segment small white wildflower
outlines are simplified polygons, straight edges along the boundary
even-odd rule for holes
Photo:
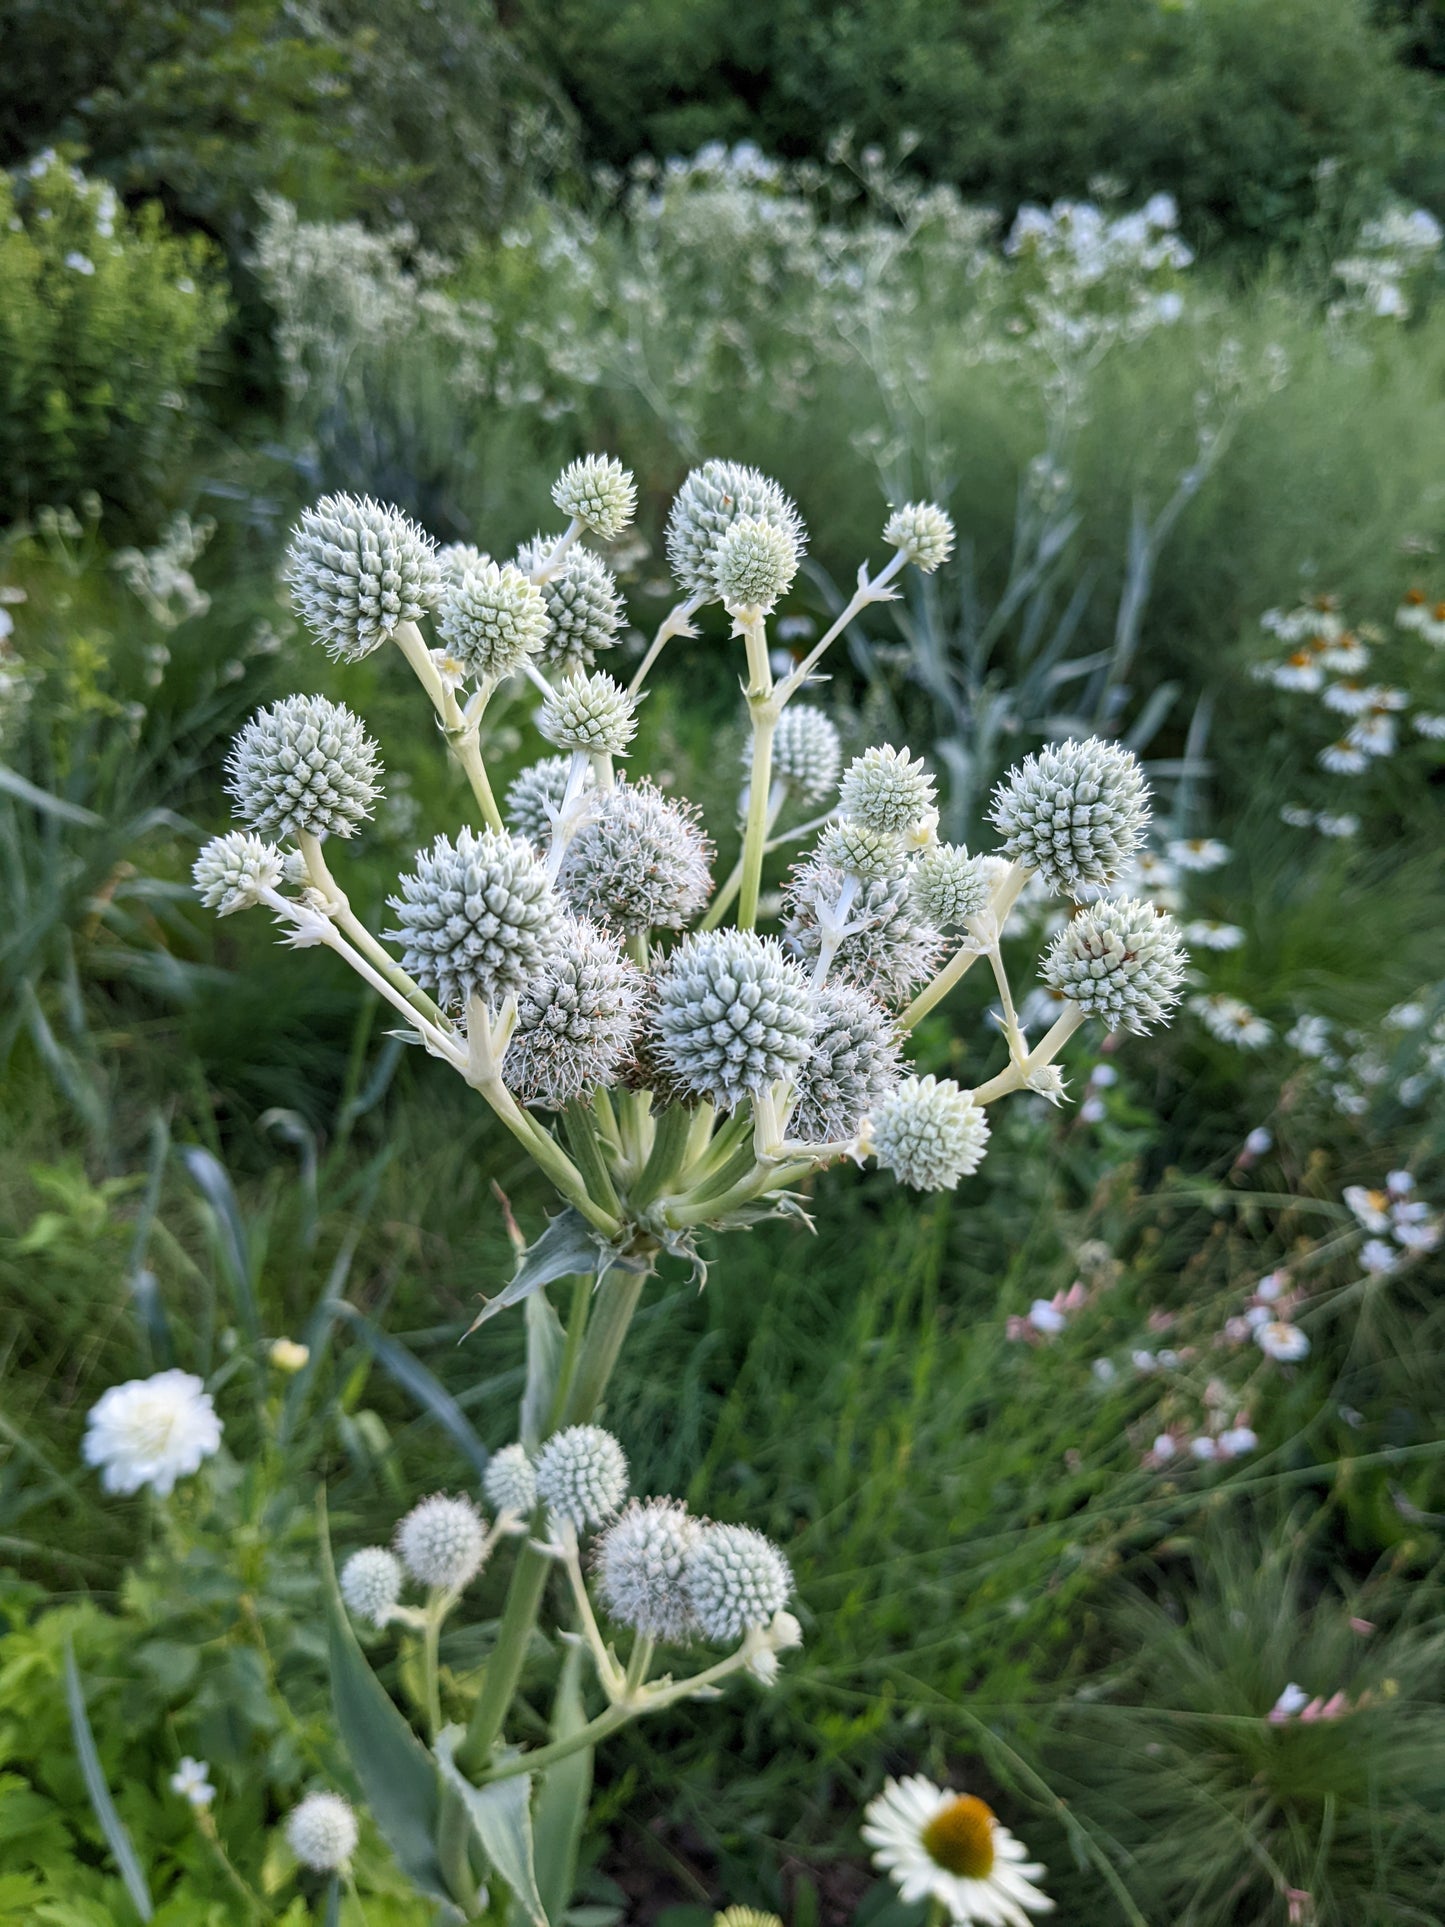
[[[1215,870],[1229,860],[1231,853],[1229,847],[1217,839],[1203,837],[1171,840],[1166,846],[1168,857],[1179,869],[1197,873],[1205,873]]]
[[[343,1567],[339,1577],[339,1589],[344,1602],[353,1614],[381,1629],[388,1623],[401,1594],[403,1575],[400,1563],[390,1551],[380,1547],[366,1547],[351,1555]]]
[[[1185,925],[1182,934],[1187,942],[1200,948],[1218,952],[1226,952],[1236,949],[1244,943],[1246,934],[1241,927],[1228,923],[1210,920],[1195,920]]]
[[[1225,993],[1214,993],[1190,998],[1189,1008],[1200,1017],[1206,1029],[1218,1040],[1246,1050],[1259,1049],[1269,1043],[1274,1033],[1271,1025],[1243,1001]]]
[[[1254,1332],[1255,1340],[1265,1355],[1278,1362],[1296,1362],[1306,1357],[1310,1349],[1310,1341],[1301,1329],[1287,1321],[1271,1320],[1259,1324]]]
[[[861,1837],[873,1853],[874,1865],[889,1877],[906,1906],[928,1903],[955,1927],[1027,1927],[1028,1914],[1051,1912],[1054,1903],[1034,1883],[1044,1872],[1042,1865],[1027,1858],[1027,1850],[980,1798],[943,1789],[919,1774],[897,1781],[890,1779],[865,1811]]]
[[[160,1497],[168,1497],[178,1478],[194,1475],[204,1460],[220,1449],[222,1425],[199,1376],[171,1368],[144,1379],[131,1380],[108,1389],[89,1411],[81,1455],[88,1466],[100,1467],[105,1491],[130,1496],[146,1485]]]
[[[531,1459],[524,1446],[514,1442],[491,1455],[483,1477],[483,1485],[486,1496],[499,1513],[531,1514],[537,1502],[536,1476]]]
[[[626,1456],[615,1436],[595,1425],[575,1425],[553,1435],[542,1447],[534,1466],[537,1494],[555,1515],[579,1530],[588,1525],[599,1525],[617,1513],[627,1495],[628,1471]]]
[[[906,559],[925,573],[931,573],[948,560],[954,546],[954,524],[945,511],[933,502],[917,502],[901,507],[890,516],[883,533],[884,541],[902,552]]]
[[[686,1593],[702,1636],[713,1642],[735,1641],[750,1629],[765,1628],[786,1605],[793,1584],[790,1566],[780,1549],[755,1529],[734,1525],[707,1525],[700,1529],[688,1553],[685,1578]]]
[[[1368,1238],[1361,1245],[1359,1255],[1361,1264],[1368,1274],[1376,1276],[1386,1275],[1396,1269],[1400,1261],[1399,1252],[1383,1238]]]
[[[552,499],[561,512],[577,521],[604,542],[614,541],[633,520],[636,503],[636,488],[632,475],[614,458],[591,454],[569,464],[552,489]]]
[[[185,1799],[196,1809],[207,1809],[215,1800],[216,1788],[209,1780],[209,1768],[206,1762],[190,1756],[184,1756],[169,1781],[171,1790]]]

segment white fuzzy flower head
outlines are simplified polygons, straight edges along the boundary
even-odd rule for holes
[[[1026,1850],[980,1799],[941,1788],[917,1774],[899,1782],[891,1779],[865,1810],[862,1838],[873,1851],[874,1866],[891,1878],[904,1904],[937,1903],[949,1921],[961,1927],[1028,1927],[1028,1915],[1052,1911],[1053,1901],[1032,1883],[1045,1872],[1041,1864],[1026,1860]]]
[[[990,1127],[984,1111],[952,1080],[938,1080],[931,1076],[910,1078],[899,1084],[875,1109],[865,1133],[880,1167],[889,1170],[900,1182],[918,1190],[950,1190],[979,1167],[987,1145]]]
[[[576,520],[605,543],[612,541],[631,523],[635,512],[636,490],[632,475],[616,459],[597,455],[588,455],[573,462],[565,469],[553,487],[552,499],[562,513]]]
[[[921,914],[913,896],[908,876],[889,882],[879,881],[861,885],[848,908],[846,930],[834,956],[833,973],[887,1000],[906,998],[930,976],[945,947],[941,932]],[[842,871],[814,856],[796,869],[785,900],[788,917],[784,938],[791,953],[809,962],[819,954],[821,919],[837,901],[847,879]]]
[[[1298,1327],[1285,1321],[1273,1320],[1259,1323],[1254,1332],[1255,1341],[1266,1356],[1278,1362],[1291,1363],[1301,1360],[1310,1352],[1310,1342],[1306,1334]]]
[[[190,1756],[183,1756],[169,1781],[171,1790],[185,1799],[194,1809],[205,1810],[215,1801],[216,1788],[209,1780],[209,1764]]]
[[[472,678],[498,681],[510,675],[541,650],[548,631],[548,611],[543,594],[514,564],[489,561],[452,573],[441,591],[436,626],[448,651]]]
[[[403,1580],[402,1568],[397,1558],[384,1547],[367,1547],[353,1554],[345,1563],[339,1577],[339,1589],[344,1602],[353,1614],[380,1629],[387,1624],[400,1597]]]
[[[295,608],[332,657],[358,660],[388,641],[400,621],[417,621],[434,602],[440,579],[433,540],[398,509],[343,494],[328,496],[304,512],[287,551],[286,575]]]
[[[565,668],[590,667],[597,653],[612,648],[622,621],[622,602],[613,573],[593,551],[576,546],[568,552],[558,572],[541,585],[549,625],[541,656],[545,665]],[[519,551],[517,566],[529,577],[542,567],[553,545],[540,534]]]
[[[690,804],[665,796],[649,779],[636,782],[619,781],[611,791],[598,795],[592,812],[568,848],[557,885],[572,910],[625,937],[656,929],[681,929],[705,904],[711,891],[710,863],[714,851]]]
[[[304,1867],[319,1873],[331,1872],[345,1868],[355,1851],[360,1836],[356,1815],[348,1802],[333,1793],[319,1792],[307,1795],[288,1817],[285,1828],[287,1842],[296,1858]]]
[[[1148,818],[1148,790],[1136,759],[1128,750],[1098,738],[1047,747],[1009,772],[994,795],[991,820],[1004,839],[1003,848],[1008,857],[1038,871],[1045,884],[1056,893],[1076,897],[1085,886],[1107,884],[1122,872],[1141,843]]]
[[[516,1029],[504,1060],[505,1083],[525,1103],[556,1109],[599,1086],[611,1085],[639,1027],[644,978],[622,951],[617,937],[584,919],[566,916],[558,948],[520,996]]]
[[[767,611],[788,591],[797,572],[799,559],[796,539],[789,529],[758,516],[741,516],[728,527],[718,544],[714,569],[718,595],[729,610],[755,607]]]
[[[937,842],[923,852],[913,866],[911,877],[914,900],[923,916],[941,931],[955,931],[986,909],[992,895],[993,877],[987,859],[971,855],[964,846]]]
[[[909,853],[902,838],[895,833],[871,828],[864,823],[845,818],[828,824],[819,836],[815,853],[816,860],[864,883],[894,883],[909,867]]]
[[[486,1496],[499,1513],[510,1513],[529,1516],[537,1504],[536,1478],[532,1461],[524,1446],[514,1442],[494,1453],[488,1461],[483,1478],[483,1485]]]
[[[535,1462],[536,1493],[554,1515],[578,1530],[604,1523],[618,1511],[627,1496],[628,1470],[626,1456],[615,1436],[594,1425],[575,1425],[553,1435],[542,1447]]]
[[[782,1551],[761,1533],[749,1527],[734,1525],[706,1525],[700,1530],[688,1558],[685,1579],[687,1594],[700,1632],[709,1642],[735,1642],[750,1630],[766,1627],[786,1605],[793,1588],[792,1570]]]
[[[537,725],[542,736],[558,750],[617,755],[624,753],[636,730],[636,701],[609,673],[584,671],[560,679],[536,716]]]
[[[369,816],[380,791],[381,768],[378,747],[354,712],[321,696],[293,695],[257,712],[236,737],[227,757],[227,785],[241,820],[263,837],[290,837],[302,832],[350,837]]]
[[[1111,1029],[1123,1028],[1142,1035],[1163,1021],[1178,1002],[1187,958],[1174,921],[1141,899],[1102,900],[1081,910],[1054,938],[1041,966],[1044,981],[1090,1015],[1103,1019]]]
[[[178,1478],[194,1475],[204,1460],[219,1450],[222,1427],[200,1377],[178,1369],[168,1369],[145,1379],[134,1380],[109,1388],[89,1411],[82,1449],[84,1463],[101,1469],[104,1490],[128,1496],[147,1486],[159,1496],[169,1496]]]
[[[283,875],[283,858],[278,848],[256,836],[242,831],[233,831],[210,840],[198,854],[192,869],[193,884],[204,905],[224,916],[257,905],[264,890],[276,889]]]
[[[885,527],[883,540],[902,552],[906,559],[925,573],[931,573],[949,559],[954,545],[954,524],[942,507],[930,502],[911,503],[894,512]]]
[[[860,1124],[896,1085],[901,1076],[901,1053],[895,1024],[884,1006],[866,992],[846,983],[829,981],[816,993],[813,1050],[795,1077],[796,1102],[788,1127],[788,1136],[809,1144],[839,1143],[851,1139]]]
[[[804,1063],[810,1051],[814,1024],[813,1000],[807,977],[774,940],[747,931],[721,930],[689,936],[661,965],[655,977],[657,1000],[655,1017],[659,1054],[683,1089],[708,1099],[721,1110],[731,1110],[745,1095],[763,1090]]]
[[[465,572],[482,567],[492,558],[474,544],[458,541],[439,547],[436,554],[439,573],[442,583],[459,581]]]
[[[649,1638],[676,1643],[685,1641],[695,1629],[692,1605],[686,1583],[688,1561],[702,1528],[679,1501],[656,1497],[641,1503],[633,1500],[598,1540],[594,1553],[594,1569],[599,1594],[611,1619]]]
[[[772,780],[782,781],[799,801],[812,804],[825,800],[836,790],[841,762],[841,747],[837,728],[822,710],[809,705],[792,703],[782,713],[773,738]],[[744,768],[751,769],[752,740],[750,735],[744,750]]]
[[[897,751],[890,744],[870,748],[850,764],[840,785],[839,804],[841,816],[853,819],[874,830],[907,836],[915,832],[935,807],[936,787],[921,758],[911,759],[906,749]]]
[[[765,522],[790,540],[797,556],[804,548],[804,532],[796,509],[778,485],[753,468],[713,459],[689,473],[673,503],[666,532],[667,555],[676,580],[690,594],[710,601],[719,595],[717,573],[720,548],[728,530],[741,519]]]
[[[567,754],[544,758],[523,769],[506,790],[506,817],[514,833],[538,848],[546,849],[550,844],[553,818],[550,813],[560,809],[568,787],[572,758]],[[584,778],[584,793],[591,791],[595,783],[594,773],[589,766]]]
[[[444,836],[416,857],[416,870],[399,879],[400,896],[388,900],[400,926],[393,934],[403,945],[403,967],[447,1008],[461,1009],[472,995],[497,1008],[509,992],[524,990],[556,950],[563,928],[562,906],[549,883],[544,866],[525,843],[489,830],[477,833],[463,827],[454,844]]]
[[[396,1532],[396,1550],[405,1568],[415,1581],[429,1588],[455,1590],[465,1587],[480,1569],[485,1551],[486,1523],[471,1500],[435,1494],[419,1502],[401,1521]]]

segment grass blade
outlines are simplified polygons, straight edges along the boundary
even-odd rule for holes
[[[430,1414],[462,1452],[480,1478],[491,1455],[454,1397],[416,1357],[398,1342],[380,1331],[364,1314],[343,1300],[334,1307],[357,1331],[382,1368]]]
[[[104,1775],[89,1720],[72,1646],[67,1642],[65,1657],[65,1686],[71,1729],[89,1797],[105,1839],[117,1863],[128,1894],[143,1921],[152,1920],[154,1907],[143,1871],[128,1832],[115,1807]]]

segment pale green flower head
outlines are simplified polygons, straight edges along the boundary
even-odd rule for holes
[[[875,830],[903,836],[913,835],[935,809],[936,787],[921,758],[912,759],[907,751],[883,745],[868,749],[847,767],[839,792],[840,814]]]
[[[807,1061],[814,1027],[814,1004],[807,977],[774,940],[748,931],[722,930],[689,936],[668,956],[655,975],[656,1002],[655,1021],[660,1056],[684,1090],[713,1102],[720,1110],[730,1110],[747,1095],[763,1090]]]
[[[571,769],[571,754],[559,754],[539,760],[522,770],[506,791],[506,817],[514,833],[538,848],[549,847],[552,831],[552,817],[548,812],[560,809],[566,793]],[[590,792],[595,784],[595,774],[589,766],[584,779],[583,792]]]
[[[799,801],[811,804],[823,801],[836,790],[841,762],[841,746],[837,728],[825,713],[813,706],[794,702],[784,709],[776,727],[773,743],[772,772],[774,780],[782,780]],[[744,749],[744,768],[751,770],[752,744],[750,736]]]
[[[440,579],[433,540],[399,509],[338,493],[305,510],[292,534],[285,571],[294,607],[331,656],[357,661],[389,640],[400,622],[419,620],[435,601]]]
[[[932,1191],[950,1190],[977,1169],[988,1143],[989,1127],[985,1112],[953,1080],[911,1077],[896,1086],[875,1109],[865,1134],[880,1167],[890,1171],[898,1181],[914,1189]]]
[[[486,1523],[471,1500],[439,1494],[424,1499],[402,1519],[396,1533],[396,1550],[409,1575],[420,1584],[431,1589],[460,1590],[479,1572],[485,1553]]]
[[[741,1525],[706,1525],[700,1532],[687,1560],[686,1589],[701,1636],[714,1643],[738,1641],[748,1631],[766,1627],[786,1605],[793,1588],[792,1570],[783,1552],[760,1532]]]
[[[210,840],[197,855],[192,872],[194,886],[204,905],[224,916],[258,904],[263,891],[277,888],[283,877],[283,854],[273,845],[245,831],[233,831]]]
[[[789,1137],[810,1144],[837,1143],[851,1139],[861,1123],[894,1087],[902,1076],[902,1057],[896,1025],[886,1008],[873,996],[851,984],[829,980],[816,994],[812,1052],[795,1077],[796,1102],[788,1126]]]
[[[1187,959],[1174,920],[1141,899],[1107,899],[1081,909],[1054,938],[1041,968],[1045,981],[1085,1012],[1103,1019],[1109,1026],[1143,1034],[1165,1020],[1179,1000]]]
[[[436,625],[445,646],[473,678],[498,681],[516,672],[526,660],[540,651],[547,636],[549,624],[546,601],[541,591],[514,564],[486,560],[453,573],[442,587]]]
[[[531,1458],[523,1445],[513,1443],[493,1453],[487,1464],[483,1477],[483,1486],[486,1496],[499,1514],[508,1512],[527,1516],[531,1514],[537,1502],[536,1478]]]
[[[1141,845],[1149,817],[1148,790],[1136,758],[1119,744],[1095,738],[1048,746],[1010,771],[994,795],[991,820],[1002,837],[1006,856],[1037,871],[1051,891],[1076,898],[1089,887],[1108,884],[1122,872]]]
[[[718,543],[714,572],[719,597],[729,610],[753,607],[768,611],[787,591],[796,575],[799,559],[796,537],[787,528],[760,517],[740,516],[726,530]]]
[[[325,1792],[308,1794],[290,1814],[285,1825],[286,1838],[293,1854],[302,1865],[317,1873],[335,1872],[348,1864],[358,1845],[359,1830],[355,1812],[341,1796]]]
[[[922,852],[911,871],[914,898],[922,914],[941,931],[958,930],[970,919],[979,915],[990,902],[994,879],[988,858],[971,856],[966,847],[938,842]]]
[[[648,778],[638,782],[619,781],[611,791],[598,793],[589,816],[568,847],[557,885],[572,910],[627,938],[653,929],[682,929],[706,903],[711,892],[710,864],[714,847],[701,829],[697,810],[683,800],[666,797]]]
[[[227,785],[239,817],[261,836],[291,837],[303,831],[318,836],[350,837],[369,816],[380,793],[381,769],[379,748],[354,712],[321,696],[292,695],[258,712],[236,736],[227,758]]]
[[[764,522],[790,540],[799,557],[806,543],[799,513],[780,487],[755,469],[715,459],[690,472],[674,500],[666,532],[667,555],[675,578],[687,594],[709,601],[718,598],[718,565],[724,536],[741,519]]]
[[[613,648],[622,621],[623,605],[614,574],[593,551],[577,546],[569,550],[559,571],[540,586],[549,624],[541,656],[544,665],[569,669],[590,667],[597,653]],[[543,565],[553,545],[540,534],[520,550],[516,565],[529,577]]]
[[[684,1642],[697,1631],[686,1582],[688,1562],[702,1528],[678,1500],[654,1497],[643,1502],[633,1500],[598,1540],[593,1558],[598,1592],[610,1618],[649,1638],[676,1643]]]
[[[875,829],[857,820],[845,818],[830,824],[820,834],[816,848],[816,861],[831,866],[859,881],[892,883],[902,876],[909,866],[909,853],[901,837],[895,833]]]
[[[602,1524],[617,1512],[627,1497],[628,1467],[624,1450],[614,1435],[595,1425],[576,1425],[555,1434],[542,1447],[535,1462],[536,1491],[553,1515],[578,1530]]]
[[[537,727],[546,740],[560,750],[615,755],[624,753],[636,731],[636,700],[612,677],[603,671],[581,672],[561,678],[537,714]]]
[[[588,455],[573,462],[564,471],[552,489],[552,498],[561,512],[576,520],[605,543],[612,541],[631,523],[635,511],[636,489],[632,475],[615,459],[598,455]]]
[[[902,552],[906,559],[925,573],[932,573],[949,559],[954,545],[954,525],[946,512],[934,502],[911,503],[894,512],[885,527],[883,540]]]
[[[417,855],[415,870],[399,878],[400,895],[388,900],[398,922],[392,934],[403,946],[403,968],[448,1009],[462,1010],[472,995],[497,1008],[509,993],[524,991],[556,950],[563,931],[563,908],[547,877],[545,868],[527,844],[487,829],[478,834],[464,827],[454,842],[443,836]]]
[[[390,1551],[380,1547],[367,1547],[353,1554],[344,1564],[339,1577],[339,1589],[344,1603],[354,1615],[380,1629],[388,1623],[401,1595],[403,1576],[401,1564]]]
[[[642,974],[622,952],[616,937],[584,919],[567,916],[557,948],[519,998],[516,1028],[503,1066],[506,1085],[524,1102],[555,1110],[599,1087],[615,1083],[640,1023],[643,992]]]

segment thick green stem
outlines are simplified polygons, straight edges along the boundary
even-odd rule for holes
[[[646,1273],[631,1271],[614,1271],[605,1279],[593,1297],[589,1325],[574,1381],[564,1404],[560,1423],[569,1425],[588,1422],[596,1413],[646,1282]]]
[[[763,615],[755,608],[740,612],[737,623],[746,643],[748,670],[747,696],[752,728],[752,747],[749,804],[744,835],[737,921],[739,929],[751,929],[756,925],[765,847],[768,835],[773,741],[780,709],[774,700]]]
[[[566,1134],[574,1157],[586,1181],[589,1192],[611,1215],[620,1220],[622,1216],[622,1209],[603,1155],[591,1109],[575,1098],[565,1106]]]
[[[677,1171],[685,1153],[693,1116],[683,1105],[675,1104],[663,1111],[657,1119],[653,1143],[644,1168],[628,1190],[629,1209],[634,1218],[665,1188]]]

